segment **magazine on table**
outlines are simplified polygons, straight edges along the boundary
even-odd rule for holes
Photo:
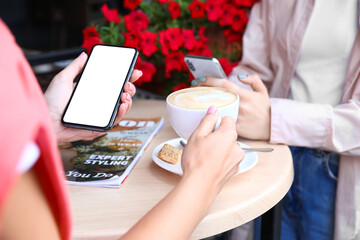
[[[156,118],[126,118],[121,120],[119,124],[109,131],[106,135],[90,141],[80,141],[59,145],[61,155],[63,162],[66,179],[67,184],[106,187],[120,187],[140,158],[151,140],[157,134],[165,122],[161,116]]]

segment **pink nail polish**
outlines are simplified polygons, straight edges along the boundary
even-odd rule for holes
[[[214,113],[216,111],[216,107],[214,106],[210,106],[208,109],[207,113],[210,114]]]
[[[126,98],[129,102],[131,99],[131,98],[130,94],[126,93]]]

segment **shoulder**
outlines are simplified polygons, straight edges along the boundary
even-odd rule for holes
[[[294,11],[300,11],[309,10],[308,7],[309,5],[313,5],[313,1],[309,0],[304,0],[300,1],[294,0],[261,0],[254,5],[260,7],[262,12],[266,12],[270,14],[274,14],[281,15],[285,16],[290,13],[294,13]]]
[[[0,19],[0,43],[7,42],[14,42],[15,40],[15,39],[11,32],[4,22],[3,22],[1,18]]]

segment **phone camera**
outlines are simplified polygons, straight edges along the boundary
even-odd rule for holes
[[[190,70],[195,71],[195,68],[192,63],[188,60],[186,60],[187,65],[189,66]]]

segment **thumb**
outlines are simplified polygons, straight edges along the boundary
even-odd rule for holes
[[[194,132],[194,134],[200,135],[202,136],[206,136],[212,132],[213,132],[214,129],[217,122],[219,118],[219,115],[217,110],[216,107],[212,106],[208,109],[207,113],[201,121],[198,127]]]
[[[59,77],[64,80],[73,81],[77,75],[81,72],[84,66],[87,59],[87,54],[84,52],[83,52],[74,60],[64,69],[58,74]]]

